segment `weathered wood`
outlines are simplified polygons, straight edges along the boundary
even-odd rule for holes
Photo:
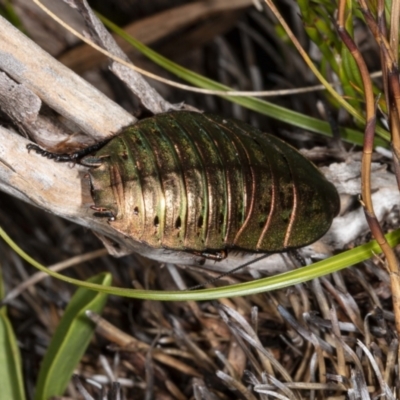
[[[116,132],[123,127],[135,123],[135,118],[83,79],[56,60],[34,43],[6,20],[0,16],[0,69],[5,72],[16,81],[24,85],[34,93],[51,108],[66,118],[74,122],[86,133],[92,137],[97,139],[106,137]]]

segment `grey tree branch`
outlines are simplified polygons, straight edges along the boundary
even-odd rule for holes
[[[82,131],[94,138],[99,139],[112,135],[123,127],[135,123],[135,118],[88,83],[49,55],[4,19],[0,16],[0,69],[15,80],[30,90],[51,108],[67,119],[74,122]]]
[[[12,79],[4,72],[0,72],[0,108],[17,126],[21,132],[43,147],[56,150],[60,143],[64,143],[69,140],[73,132],[56,117],[55,113],[48,109],[45,114],[42,108],[43,104],[39,97],[25,86],[16,82]],[[73,138],[74,144],[84,146],[89,144],[88,137],[81,133],[74,133]]]

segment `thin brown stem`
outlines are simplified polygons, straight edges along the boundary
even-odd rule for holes
[[[373,235],[379,244],[386,257],[390,273],[393,297],[393,302],[396,319],[396,331],[400,334],[400,282],[398,274],[398,261],[394,252],[386,241],[381,227],[374,212],[371,195],[371,164],[376,123],[376,116],[375,103],[372,84],[365,62],[359,50],[347,31],[344,26],[344,14],[345,0],[339,1],[339,10],[337,23],[339,35],[353,57],[357,65],[361,75],[364,87],[364,92],[366,107],[366,122],[363,152],[361,177],[362,181],[362,199],[365,215],[370,228]],[[388,48],[386,39],[380,33],[377,23],[373,20],[372,15],[369,11],[364,0],[359,0],[360,4],[368,25],[376,38],[384,54],[384,61],[386,61],[386,65],[393,65],[389,46]]]
[[[386,20],[385,13],[385,7],[384,0],[378,0],[377,21],[379,33],[381,37],[387,38]],[[389,97],[388,82],[387,71],[384,67],[382,71],[383,79],[383,86],[387,107],[389,104]],[[381,47],[380,49],[380,53],[381,65],[386,65],[386,62],[384,60],[384,53]]]
[[[400,0],[392,0],[391,11],[390,16],[391,14],[390,29],[390,36],[389,41],[391,50],[394,55],[394,62],[398,65],[398,59],[399,37],[399,26],[400,4]]]
[[[392,140],[392,144],[393,158],[396,178],[399,189],[400,189],[400,116],[400,88],[397,68],[394,68],[395,72],[391,71],[388,72],[388,83],[389,95],[388,93],[389,101],[388,107],[389,113],[389,118],[390,128]]]
[[[385,96],[387,103],[389,117],[389,121],[392,140],[393,158],[394,159],[395,171],[398,186],[400,189],[400,90],[399,73],[397,65],[392,56],[393,52],[393,49],[388,49],[384,44],[384,39],[380,43],[381,62],[384,78],[384,82]],[[383,34],[380,36],[384,38]]]
[[[374,18],[374,17],[370,11],[367,4],[365,0],[359,0],[360,7],[363,14],[366,22],[378,45],[385,48],[387,52],[387,58],[386,56],[387,63],[395,63],[397,56],[393,52],[391,47],[385,35],[381,35],[381,30],[378,23]]]

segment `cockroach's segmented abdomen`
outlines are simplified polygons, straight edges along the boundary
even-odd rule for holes
[[[242,122],[224,119],[218,116],[181,111],[162,114],[141,121],[135,125],[126,129],[89,157],[82,159],[82,163],[89,166],[93,197],[96,207],[103,208],[114,216],[115,220],[110,222],[113,227],[125,235],[152,246],[203,253],[233,248],[256,252],[275,252],[304,246],[315,241],[326,232],[339,209],[339,198],[335,188],[318,170],[315,166],[289,145]]]

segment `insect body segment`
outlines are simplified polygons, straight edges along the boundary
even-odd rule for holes
[[[105,216],[113,216],[109,221],[114,228],[125,235],[154,247],[197,252],[217,251],[233,248],[249,251],[274,252],[303,246],[313,242],[326,232],[339,209],[339,197],[333,185],[325,179],[315,166],[289,145],[242,122],[224,119],[218,116],[181,111],[162,114],[141,121],[126,129],[92,154],[81,159],[81,163],[90,167],[89,172],[95,209]]]
[[[155,247],[197,251],[218,250],[232,247],[250,251],[270,252],[303,246],[316,240],[325,233],[338,211],[339,201],[336,190],[313,165],[291,147],[270,135],[266,135],[243,123],[203,114],[187,112],[174,112],[155,116],[128,128],[95,153],[94,158],[102,160],[101,165],[90,169],[93,198],[96,206],[109,210],[115,215],[115,220],[110,222],[113,227],[124,234]]]

